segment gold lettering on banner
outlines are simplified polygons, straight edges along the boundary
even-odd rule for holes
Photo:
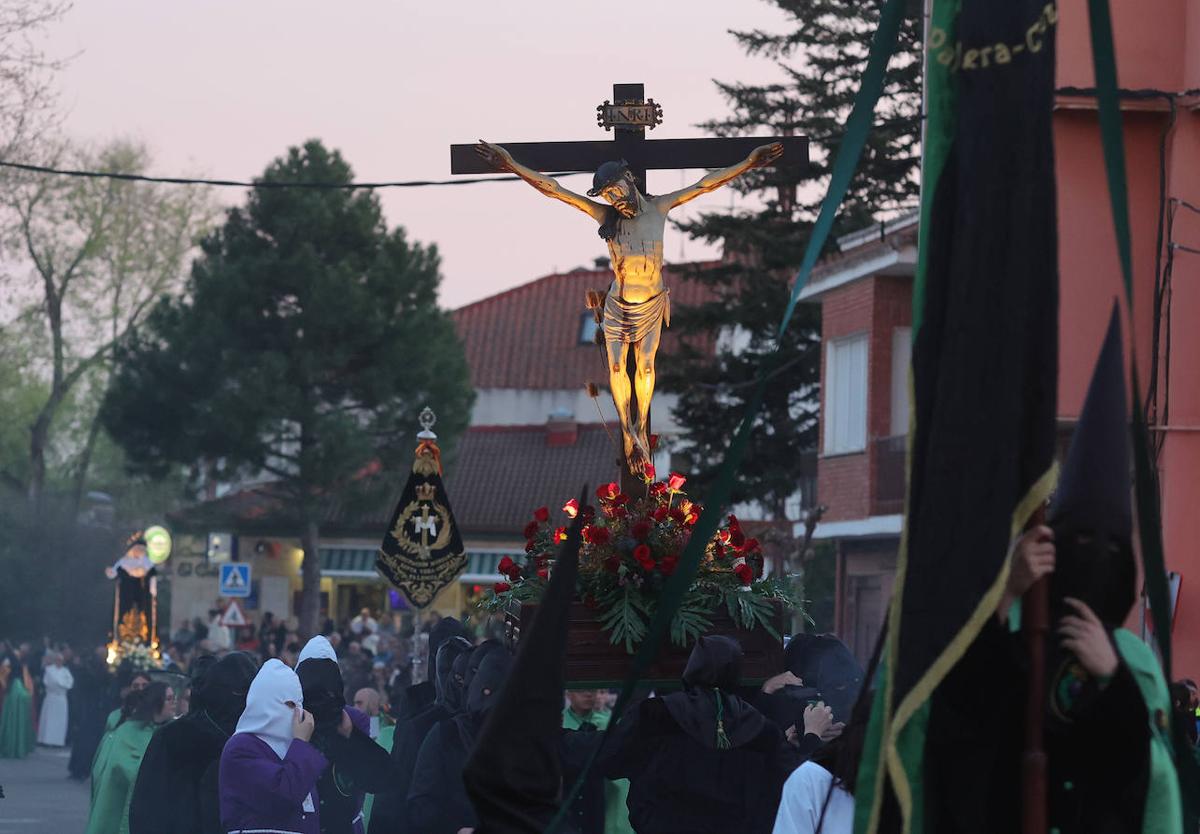
[[[1036,53],[1041,51],[1049,34],[1050,27],[1055,26],[1058,22],[1056,3],[1048,3],[1043,7],[1039,16],[1027,27],[1021,40],[1015,43],[998,42],[991,44],[965,47],[961,41],[950,42],[947,32],[939,27],[932,27],[929,34],[927,47],[935,60],[951,72],[986,69],[994,65],[1006,65],[1011,63],[1014,57],[1025,52]]]

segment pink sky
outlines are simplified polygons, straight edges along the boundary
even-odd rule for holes
[[[140,138],[153,150],[155,175],[190,174],[239,179],[255,176],[288,146],[316,136],[344,153],[360,180],[449,179],[449,144],[484,138],[497,142],[606,138],[595,124],[594,107],[611,96],[612,82],[643,82],[666,114],[652,138],[701,136],[694,124],[727,111],[710,80],[763,81],[777,75],[768,61],[744,56],[727,33],[728,28],[785,29],[784,15],[766,2],[731,3],[726,0],[612,0],[602,3],[526,0],[506,3],[357,0],[339,3],[304,0],[130,0],[77,3],[49,35],[48,48],[56,56],[79,53],[58,78],[69,134],[97,143],[117,137]],[[406,226],[412,239],[437,244],[443,259],[442,304],[455,307],[556,270],[566,270],[607,253],[589,218],[518,183],[383,191],[382,198],[389,224]],[[669,260],[712,257],[714,250],[669,230],[666,249]],[[701,172],[650,172],[650,191],[673,189]],[[687,209],[728,208],[735,198],[728,192],[698,200]],[[242,192],[222,189],[218,197],[228,204],[242,199]],[[576,190],[588,187],[586,177],[570,177],[566,184]]]

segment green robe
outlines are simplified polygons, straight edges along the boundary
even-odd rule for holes
[[[605,785],[605,834],[634,834],[628,815],[627,799],[629,788],[629,780],[622,779],[613,781],[607,781]],[[598,731],[606,730],[612,715],[606,711],[596,711],[587,716],[579,716],[568,705],[563,712],[563,728],[569,730],[578,730],[585,720],[594,725]]]
[[[106,735],[98,749],[92,770],[92,792],[91,809],[85,834],[129,834],[129,805],[141,760],[157,725],[138,721],[127,721]]]
[[[395,724],[383,726],[380,730],[376,742],[390,753],[394,744]],[[363,817],[363,830],[370,831],[369,825],[374,798],[374,794],[367,794],[365,797],[362,811]]]
[[[0,758],[9,759],[18,759],[26,757],[34,748],[36,741],[32,717],[30,695],[19,674],[15,673],[11,677],[8,691],[4,699],[2,711],[0,711]]]

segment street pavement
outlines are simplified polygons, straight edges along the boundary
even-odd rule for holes
[[[22,834],[35,832],[49,834],[82,834],[86,827],[90,798],[90,784],[75,782],[67,777],[68,750],[40,747],[24,760],[0,759],[0,782],[5,798],[0,800],[0,834]]]

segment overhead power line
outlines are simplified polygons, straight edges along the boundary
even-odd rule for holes
[[[391,188],[409,188],[439,186],[452,186],[496,182],[519,181],[519,177],[511,175],[443,180],[419,180],[352,183],[320,182],[276,182],[177,177],[158,177],[120,172],[67,169],[5,161],[0,160],[0,167],[34,173],[70,177],[104,179],[178,185],[253,188],[299,188],[303,189],[372,190]],[[548,175],[555,177],[569,176],[586,172],[556,172]]]

